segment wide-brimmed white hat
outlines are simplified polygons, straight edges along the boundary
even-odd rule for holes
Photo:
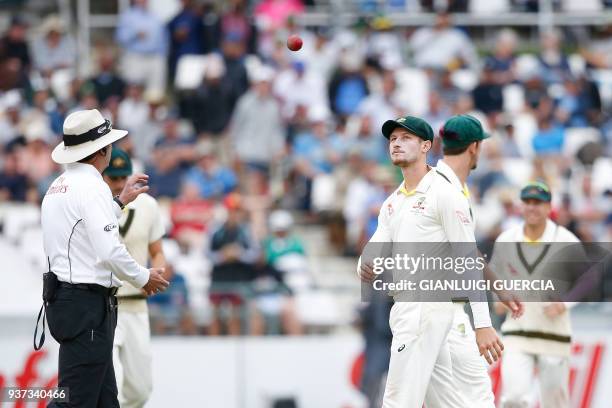
[[[74,163],[92,154],[106,146],[124,137],[128,132],[124,130],[112,129],[110,121],[105,119],[97,109],[93,109],[74,112],[65,119],[63,127],[63,142],[56,146],[52,153],[52,158],[56,163],[63,164]]]

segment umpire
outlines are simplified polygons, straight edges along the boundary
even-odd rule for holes
[[[128,131],[112,129],[111,124],[96,109],[74,112],[66,118],[63,128],[63,141],[51,152],[54,162],[67,165],[66,171],[53,182],[43,199],[41,212],[44,246],[50,270],[44,275],[43,295],[50,332],[59,343],[59,386],[68,388],[69,403],[54,401],[48,407],[119,407],[112,355],[114,334],[117,321],[115,294],[123,279],[150,295],[166,289],[169,283],[161,276],[163,268],[146,269],[133,259],[119,240],[117,223],[123,207],[149,188],[145,185],[148,177],[142,174],[132,176],[119,196],[113,197],[101,174],[110,162],[112,143],[125,136]]]

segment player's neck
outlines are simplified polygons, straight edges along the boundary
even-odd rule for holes
[[[543,235],[546,227],[546,222],[534,225],[528,224],[524,224],[523,232],[525,237],[532,241],[536,241],[540,239]]]
[[[462,185],[466,184],[468,176],[471,170],[469,162],[462,157],[462,155],[457,155],[453,156],[444,156],[443,160],[453,171],[459,179]]]
[[[402,173],[404,180],[404,186],[407,191],[415,190],[422,178],[429,172],[430,168],[426,163],[422,162],[416,162],[409,166],[401,168]]]

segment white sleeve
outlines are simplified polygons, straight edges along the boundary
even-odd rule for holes
[[[451,194],[443,194],[437,200],[440,219],[449,241],[452,243],[474,243],[475,248],[475,239],[472,216],[469,207],[461,197],[454,198]],[[475,329],[493,326],[492,325],[487,301],[476,301],[470,300],[470,305],[474,320]],[[486,292],[483,291],[479,297],[486,298]],[[465,256],[476,256],[477,252],[472,253]]]
[[[82,212],[87,234],[100,263],[112,271],[122,280],[126,280],[136,287],[141,288],[149,281],[149,271],[138,263],[132,258],[123,244],[119,241],[117,218],[114,213],[112,197],[108,194],[109,190],[106,191],[101,187],[89,190],[83,201]]]
[[[368,242],[391,242],[392,238],[388,223],[388,218],[385,211],[386,206],[384,202],[379,212],[378,220],[377,224],[377,228],[373,235]]]
[[[386,207],[384,202],[379,213],[376,231],[370,239],[368,243],[383,243],[392,241],[391,233],[388,226],[388,219],[384,211]],[[360,274],[361,261],[361,257],[359,257],[357,265],[357,274]]]

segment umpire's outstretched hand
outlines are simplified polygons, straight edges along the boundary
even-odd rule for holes
[[[148,282],[142,288],[147,295],[151,296],[164,291],[168,288],[169,284],[163,277],[164,268],[149,268],[150,276]]]

